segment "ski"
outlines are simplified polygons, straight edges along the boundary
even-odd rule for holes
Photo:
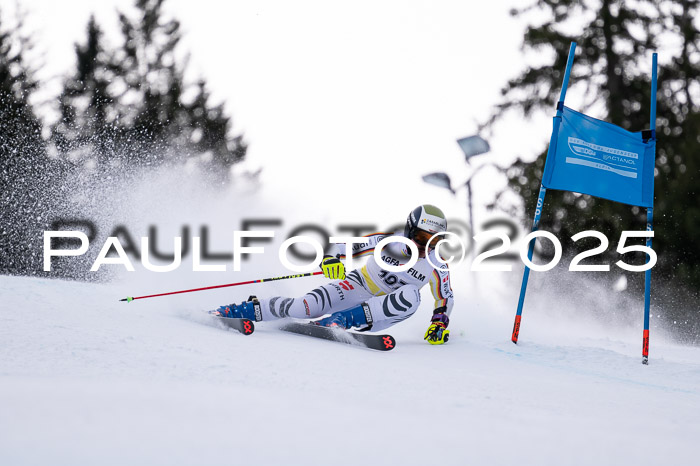
[[[384,351],[391,351],[396,345],[396,341],[392,336],[386,334],[382,335],[350,332],[342,329],[332,328],[315,325],[311,323],[293,322],[282,325],[280,329],[284,331],[314,337],[329,340],[346,344],[360,346],[375,350]]]
[[[213,317],[226,326],[234,329],[238,331],[244,335],[250,335],[254,332],[255,326],[253,321],[249,319],[243,318],[231,318],[218,316],[214,315]]]

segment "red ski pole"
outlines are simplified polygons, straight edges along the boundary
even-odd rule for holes
[[[177,291],[163,293],[136,297],[129,297],[118,300],[130,302],[134,300],[170,295],[200,291],[242,285],[258,283],[270,281],[304,277],[323,274],[322,270],[318,272],[299,274],[277,277],[246,281],[242,282],[219,285],[199,288]]]

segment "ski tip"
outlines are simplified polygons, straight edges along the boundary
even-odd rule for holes
[[[383,335],[382,338],[382,343],[384,346],[383,350],[388,351],[394,349],[396,345],[396,340],[390,335]]]
[[[245,319],[242,323],[242,333],[245,335],[251,335],[254,331],[255,327],[253,321],[249,320],[250,319]]]
[[[134,298],[132,297],[126,297],[128,298],[124,298],[119,300],[120,302],[124,301],[129,302],[133,301]]]

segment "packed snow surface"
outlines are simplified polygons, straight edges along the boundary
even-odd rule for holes
[[[696,464],[695,446],[700,432],[700,349],[652,339],[650,365],[641,365],[641,332],[600,332],[569,321],[549,324],[534,311],[524,315],[519,345],[509,342],[514,307],[493,297],[458,300],[450,327],[452,338],[447,345],[431,346],[422,340],[432,306],[428,296],[416,316],[390,329],[399,344],[392,352],[383,353],[278,331],[273,323],[260,323],[251,337],[221,327],[203,312],[215,305],[245,298],[250,291],[227,289],[124,303],[117,299],[133,294],[135,283],[91,284],[32,278],[0,277],[0,465],[239,464],[243,465],[472,464],[593,465]],[[283,286],[301,293],[324,279],[313,276]],[[258,284],[259,296],[278,291],[268,284]]]

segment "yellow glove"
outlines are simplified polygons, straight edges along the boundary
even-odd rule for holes
[[[336,279],[345,280],[345,269],[344,265],[340,260],[335,257],[331,256],[324,256],[320,266],[323,272],[324,277],[331,279]]]
[[[449,317],[444,313],[438,312],[433,315],[431,324],[426,332],[424,339],[428,341],[429,343],[434,345],[443,344],[448,341],[450,331],[446,329],[449,322]]]

